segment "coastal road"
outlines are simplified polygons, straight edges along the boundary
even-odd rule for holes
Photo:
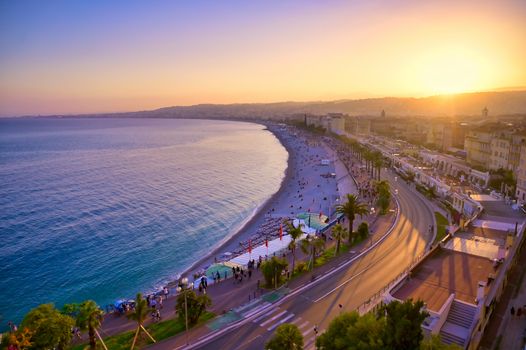
[[[262,349],[280,323],[295,323],[304,334],[305,349],[314,348],[315,324],[320,332],[327,328],[330,321],[342,311],[354,310],[400,274],[413,262],[415,258],[424,252],[428,244],[433,238],[433,233],[429,233],[429,227],[434,221],[434,215],[423,198],[403,182],[395,181],[395,176],[389,172],[383,176],[390,181],[392,189],[397,190],[400,207],[400,217],[392,232],[384,241],[346,268],[339,271],[323,281],[314,285],[277,306],[272,307],[254,319],[218,336],[208,343],[198,348],[205,349]]]

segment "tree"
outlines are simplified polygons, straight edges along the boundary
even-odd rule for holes
[[[148,305],[146,300],[143,298],[141,293],[138,293],[136,297],[135,304],[135,308],[133,312],[128,315],[128,319],[129,318],[137,322],[137,328],[133,340],[131,347],[132,350],[135,346],[138,336],[141,330],[155,343],[155,340],[146,329],[143,325],[148,315],[152,310]]]
[[[380,208],[380,213],[383,214],[387,213],[390,204],[391,198],[390,185],[388,181],[382,180],[384,181],[380,181],[376,182],[375,186],[375,190],[377,193],[377,204]]]
[[[176,303],[175,307],[180,321],[185,322],[185,295],[186,293],[186,298],[188,317],[188,322],[192,325],[196,324],[201,316],[212,304],[212,300],[207,294],[203,294],[197,295],[192,289],[187,289],[178,294]]]
[[[278,326],[274,335],[265,346],[265,350],[299,350],[303,349],[304,342],[302,334],[299,329],[296,325],[286,323]]]
[[[32,345],[31,339],[33,335],[33,332],[28,328],[26,327],[21,330],[16,331],[18,332],[13,332],[9,333],[8,342],[8,344],[13,345],[14,345],[16,349],[21,350],[23,350],[30,349]]]
[[[377,314],[378,317],[385,317],[385,326],[382,333],[382,338],[387,349],[418,349],[423,338],[421,325],[425,318],[429,315],[426,311],[422,311],[424,304],[421,300],[413,303],[412,298],[402,302],[394,301],[380,308]]]
[[[428,316],[427,312],[421,310],[424,302],[420,301],[414,303],[410,299],[402,303],[395,301],[382,307],[375,315],[371,313],[361,316],[356,312],[344,313],[332,320],[326,331],[317,338],[316,343],[317,349],[326,350],[354,349],[358,350],[373,349],[401,350],[410,349],[420,349],[423,337],[421,326],[424,319]]]
[[[336,249],[335,253],[336,255],[340,252],[341,241],[347,237],[348,233],[348,231],[340,224],[336,224],[332,229],[332,233],[331,231],[332,236],[336,241]]]
[[[72,336],[71,330],[74,325],[74,320],[70,316],[62,314],[55,308],[53,304],[42,304],[28,312],[21,323],[21,329],[27,328],[32,334],[31,340],[32,348],[43,349],[65,349],[70,343]]]
[[[267,286],[270,287],[279,285],[281,281],[281,275],[283,271],[287,268],[288,262],[284,259],[282,259],[274,256],[268,260],[263,262],[261,266],[261,270]]]
[[[383,157],[381,153],[377,151],[374,155],[374,166],[376,169],[376,176],[375,176],[377,179],[379,181],[381,177],[381,168],[384,164],[383,159]]]
[[[383,342],[381,337],[385,321],[383,318],[377,319],[373,314],[368,314],[361,316],[355,311],[343,313],[332,320],[329,325],[326,331],[317,338],[316,343],[317,349],[324,350],[345,350],[349,349],[358,350],[376,350],[384,349]]]
[[[360,202],[354,194],[347,194],[347,201],[343,204],[338,205],[336,208],[336,212],[344,215],[349,221],[349,244],[353,243],[352,242],[353,224],[356,215],[362,216],[368,214],[368,208],[366,204]]]
[[[437,335],[431,335],[431,336],[423,340],[420,345],[420,350],[460,350],[463,348],[455,344],[451,344],[447,345],[441,341],[439,336]]]
[[[368,223],[364,221],[365,222],[360,223],[357,230],[357,235],[360,240],[362,240],[368,237],[369,233],[369,228]]]
[[[292,271],[294,271],[295,265],[297,240],[300,238],[303,233],[301,229],[301,224],[298,224],[298,227],[294,227],[294,225],[289,223],[287,223],[288,228],[287,231],[291,238],[291,243],[290,241],[289,248],[291,249],[293,257],[292,264]]]
[[[88,331],[90,349],[95,350],[96,348],[96,337],[97,335],[105,348],[106,348],[102,339],[98,333],[98,328],[100,328],[104,313],[95,302],[91,300],[88,300],[79,305],[78,313],[76,319],[76,324],[79,329],[83,331]]]
[[[321,239],[315,235],[308,235],[305,239],[301,241],[300,247],[304,254],[311,256],[310,261],[311,261],[310,265],[312,270],[314,268],[315,258],[317,253],[324,249],[325,244],[324,240]]]

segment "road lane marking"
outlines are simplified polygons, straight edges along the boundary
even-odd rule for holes
[[[301,330],[307,326],[308,326],[309,323],[310,322],[306,321],[305,322],[297,327]]]
[[[308,334],[313,331],[313,327],[309,327],[306,331],[302,332],[302,336],[305,338],[307,334]]]
[[[318,279],[312,282],[294,290],[275,304],[276,307],[281,304],[300,293],[304,291],[308,288],[312,288],[313,286],[318,285],[323,281],[342,269],[343,268],[350,265],[371,251],[387,239],[394,230],[400,217],[401,210],[397,210],[395,219],[387,231],[379,240],[375,242],[368,248],[361,252],[356,256],[354,256],[344,264],[335,269],[330,273],[325,274]],[[217,334],[208,336],[204,339],[196,343],[189,346],[188,349],[194,349],[203,345],[209,342],[215,338],[224,334],[241,325],[245,321],[249,323],[250,319],[243,319],[243,321],[233,323],[219,331]],[[401,205],[397,195],[393,197],[397,203],[398,207]],[[271,312],[264,314],[267,315],[271,313]],[[427,207],[429,212],[429,207]]]
[[[304,349],[306,349],[310,348],[310,346],[314,345],[315,336],[311,336],[313,337],[310,337],[308,341],[305,344]]]
[[[300,321],[301,323],[302,318],[300,317],[298,317],[291,322],[291,323],[297,325]]]
[[[268,320],[260,324],[261,327],[265,327],[265,326],[279,317],[280,317],[286,313],[288,312],[285,310],[281,312],[274,316]]]
[[[257,307],[251,310],[250,310],[243,314],[243,315],[245,318],[249,317],[263,309],[267,307],[270,304],[267,302],[263,303],[265,304],[260,305]]]
[[[255,323],[256,323],[260,321],[278,310],[280,309],[277,307],[272,307],[271,310],[270,310],[252,321]]]
[[[282,319],[278,322],[275,324],[271,326],[266,330],[270,331],[273,330],[273,329],[289,320],[290,319],[294,317],[294,314],[292,314]]]

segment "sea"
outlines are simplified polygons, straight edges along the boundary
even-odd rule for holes
[[[133,298],[136,293],[156,290],[208,253],[223,240],[237,231],[280,186],[287,166],[288,153],[276,137],[262,125],[253,123],[207,120],[107,118],[0,118],[0,329],[5,329],[8,321],[20,322],[27,311],[43,303],[54,303],[58,308],[64,304],[92,299],[103,307],[121,298]]]

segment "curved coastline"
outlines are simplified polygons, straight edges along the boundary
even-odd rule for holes
[[[282,200],[285,198],[280,198],[283,194],[286,187],[291,181],[295,172],[293,158],[294,160],[296,150],[289,144],[285,141],[284,136],[277,131],[275,125],[262,122],[252,122],[250,123],[262,125],[271,133],[275,136],[288,153],[287,164],[279,189],[259,205],[255,209],[246,219],[241,222],[240,226],[232,231],[214,246],[208,254],[196,261],[189,267],[176,275],[181,276],[190,276],[195,272],[199,271],[210,264],[214,263],[214,258],[223,252],[228,250],[233,247],[237,247],[236,242],[249,238],[251,233],[255,232],[265,219],[265,213],[275,205],[276,201]],[[166,284],[167,287],[172,287],[176,285],[178,281],[171,281]]]

